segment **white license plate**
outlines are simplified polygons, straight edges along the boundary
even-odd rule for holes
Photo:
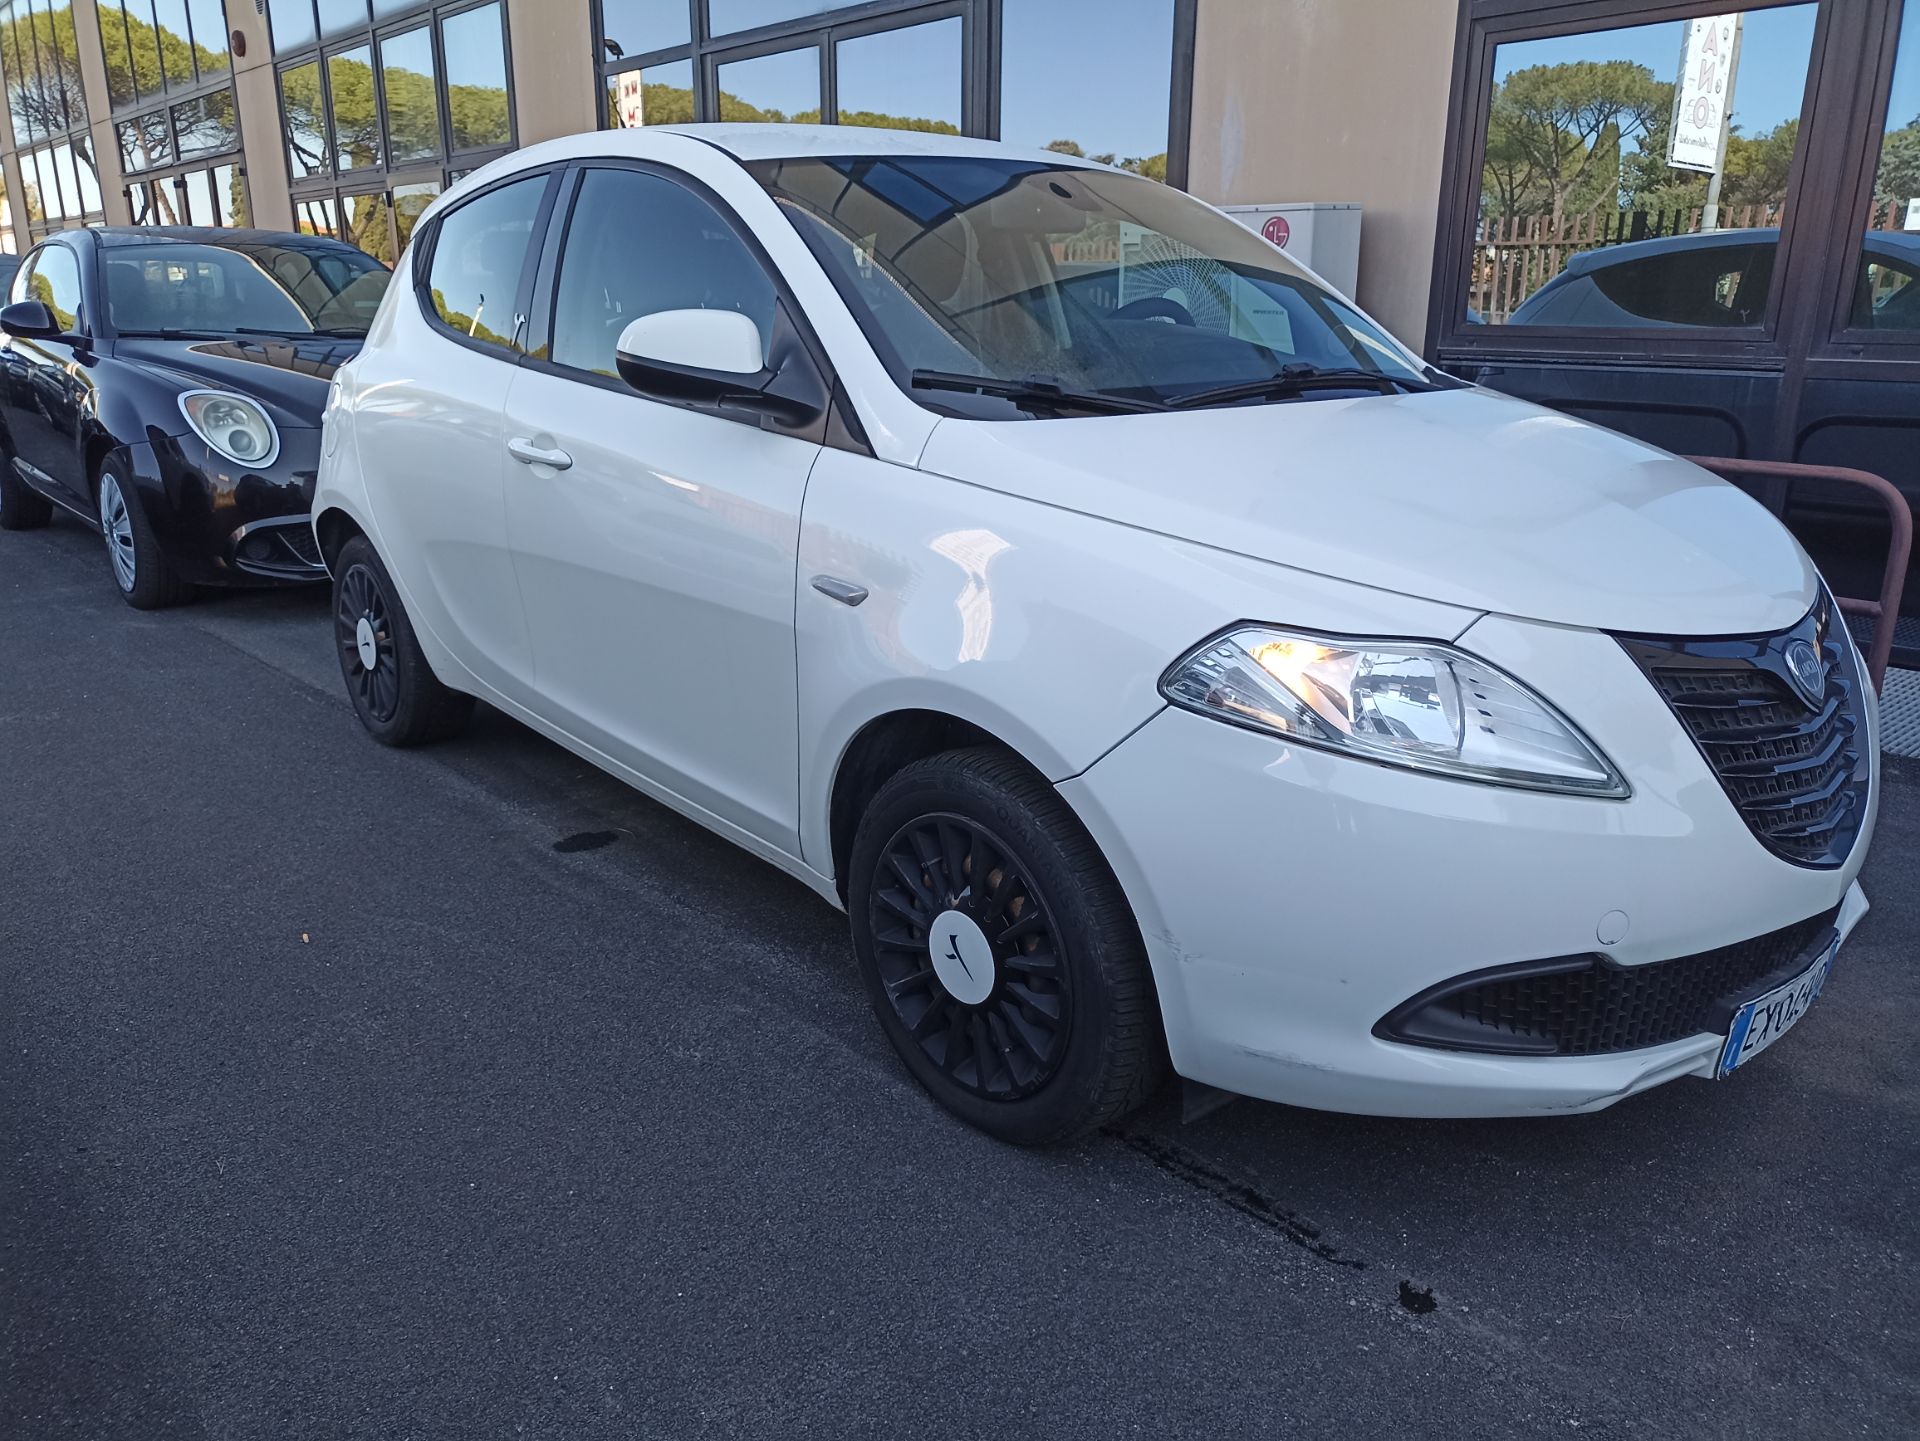
[[[1741,1007],[1736,1014],[1722,1052],[1718,1074],[1724,1076],[1764,1051],[1797,1023],[1820,994],[1836,958],[1839,942],[1838,936],[1805,972]]]

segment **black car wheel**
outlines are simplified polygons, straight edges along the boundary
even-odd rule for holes
[[[29,487],[15,471],[12,456],[0,448],[0,530],[20,531],[45,527],[51,519],[52,504]]]
[[[97,479],[96,494],[100,527],[114,580],[125,600],[136,609],[155,610],[181,604],[192,596],[192,587],[177,578],[164,556],[122,462],[111,458],[104,463]]]
[[[1159,1080],[1162,1052],[1157,1006],[1144,946],[1118,883],[1089,835],[1047,782],[1012,757],[989,749],[939,755],[906,767],[883,786],[860,823],[853,849],[848,900],[858,958],[876,1015],[909,1069],[936,1098],[966,1121],[1020,1145],[1055,1143],[1111,1121],[1142,1104]]]
[[[474,698],[451,690],[437,679],[417,640],[388,573],[368,540],[356,536],[344,546],[332,566],[335,578],[333,595],[336,641],[350,699],[359,718],[375,739],[390,746],[407,747],[450,737],[463,729],[473,711]]]

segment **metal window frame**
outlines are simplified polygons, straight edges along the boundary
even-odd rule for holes
[[[244,188],[248,226],[252,222],[253,204],[250,179],[243,155],[227,152],[138,173],[128,178],[122,188],[130,216],[134,213],[133,194],[144,186],[165,183],[173,186],[177,213],[183,218],[174,223],[192,226],[191,213],[185,202],[188,177],[203,174],[210,175],[223,168],[234,169]],[[212,228],[229,228],[221,224],[217,210]],[[133,219],[131,224],[140,225],[144,223]]]
[[[838,116],[837,78],[832,48],[837,42],[960,15],[963,19],[962,64],[962,133],[982,138],[1000,139],[1004,0],[864,0],[717,37],[709,32],[706,0],[688,0],[690,42],[614,58],[607,57],[603,0],[593,0],[591,11],[594,70],[599,83],[598,127],[609,128],[605,99],[607,84],[622,73],[691,61],[696,119],[718,120],[717,65],[817,44],[821,58],[820,96],[823,119]],[[1188,188],[1198,0],[1174,0],[1167,138],[1167,182],[1178,189]]]

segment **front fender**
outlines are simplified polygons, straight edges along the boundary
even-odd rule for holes
[[[1262,620],[1326,631],[1453,639],[1477,613],[1275,565],[848,452],[828,449],[812,472],[802,517],[796,600],[801,846],[808,865],[831,875],[831,797],[840,764],[856,735],[876,719],[903,710],[931,711],[968,722],[998,737],[1056,784],[1082,773],[1163,707],[1157,684],[1168,665],[1204,638],[1240,620]],[[830,577],[867,589],[867,599],[851,607],[814,589],[814,577]]]

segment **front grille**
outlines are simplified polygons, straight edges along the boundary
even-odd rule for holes
[[[320,565],[322,560],[317,540],[310,526],[304,523],[287,527],[279,532],[280,537],[299,560],[309,565]]]
[[[1808,867],[1835,867],[1846,861],[1865,818],[1871,771],[1861,693],[1863,683],[1844,627],[1833,623],[1831,600],[1824,595],[1799,625],[1776,635],[1695,640],[1620,635],[1619,642],[1650,679],[1703,754],[1733,804],[1762,843],[1784,859]],[[1819,655],[1825,682],[1815,695],[1802,695],[1788,661],[1794,646],[1804,641]]]
[[[1597,953],[1506,967],[1461,976],[1422,993],[1389,1014],[1373,1030],[1379,1038],[1448,1049],[1516,1055],[1596,1056],[1660,1045],[1705,1032],[1725,1032],[1739,1006],[1809,966],[1833,934],[1838,908],[1756,938],[1686,957],[1636,966],[1622,966]]]
[[[324,577],[325,567],[309,519],[303,516],[255,523],[240,533],[234,545],[234,562],[241,570],[272,578],[303,580]]]

